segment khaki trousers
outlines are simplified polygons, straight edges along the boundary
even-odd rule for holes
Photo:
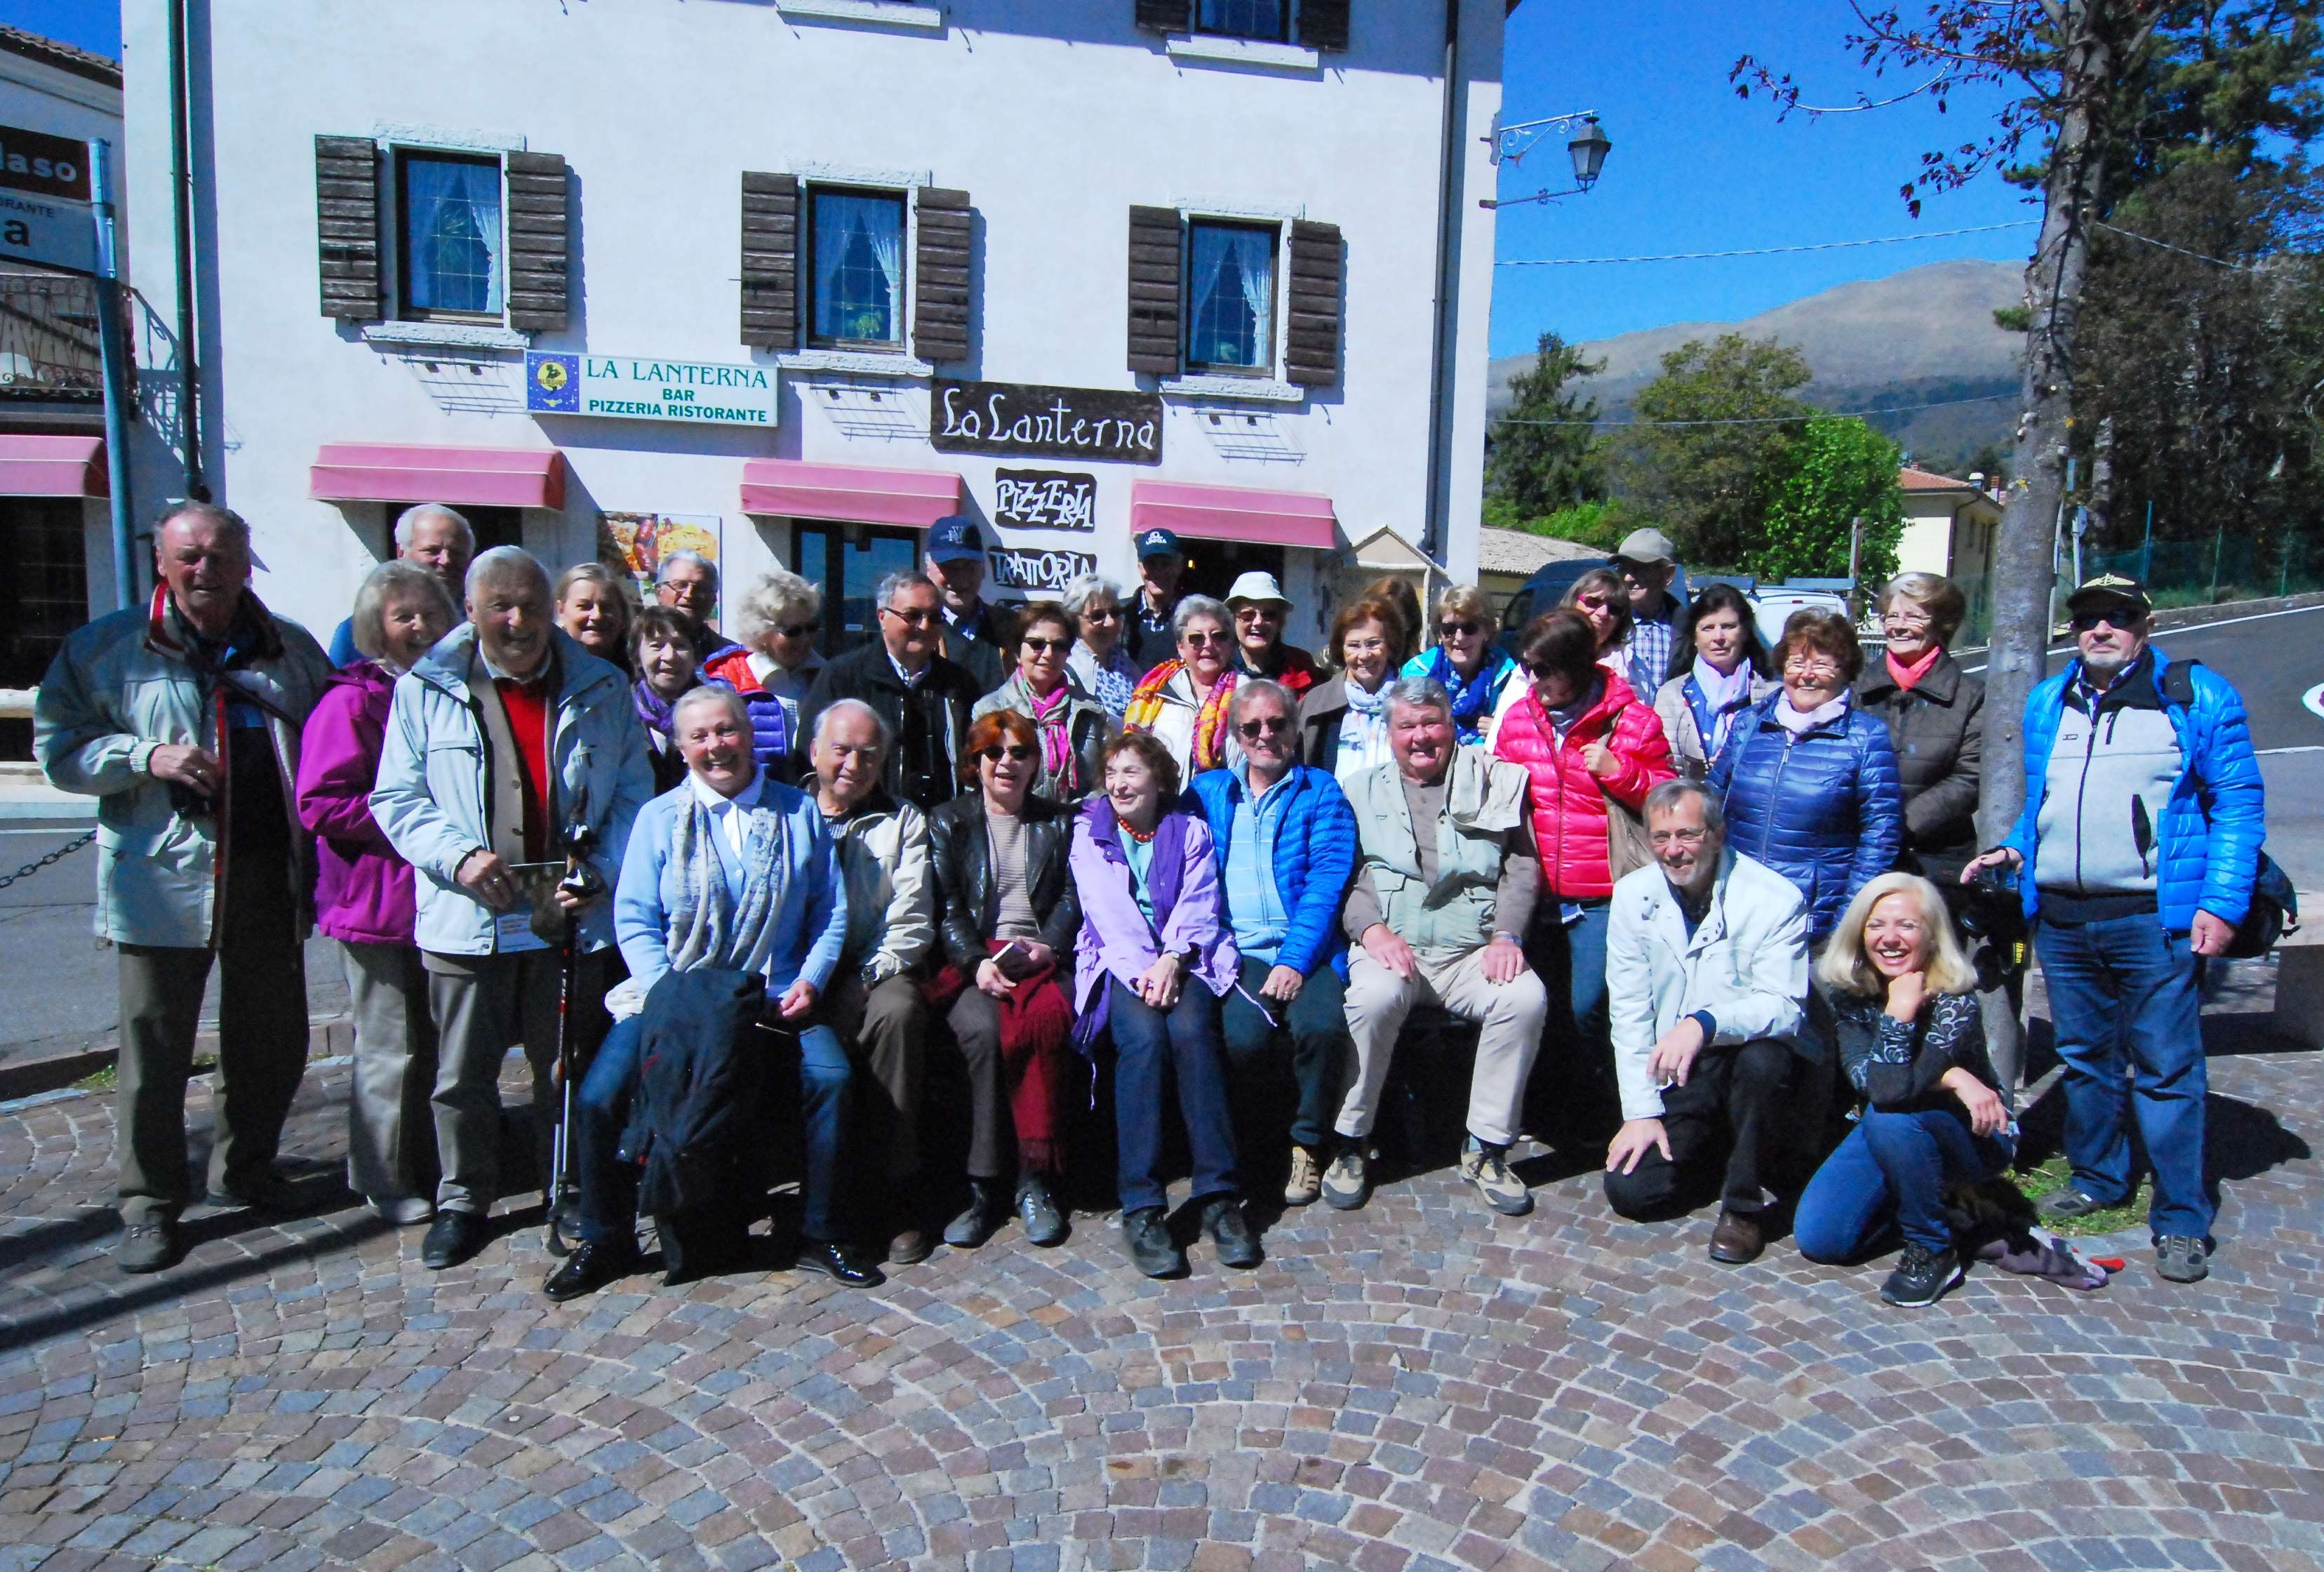
[[[435,1197],[439,1210],[486,1215],[505,1190],[500,1168],[500,1071],[509,1048],[521,1042],[532,1073],[531,1117],[536,1172],[514,1189],[544,1186],[559,1100],[551,1081],[558,1036],[559,957],[555,948],[480,957],[423,952],[430,1008],[438,1035],[438,1063],[431,1099],[437,1149],[442,1172]],[[576,959],[575,999],[602,988],[603,957],[586,954]]]
[[[1357,1075],[1341,1104],[1334,1129],[1344,1137],[1370,1135],[1400,1031],[1410,1012],[1425,1003],[1436,1004],[1480,1026],[1466,1127],[1480,1142],[1504,1145],[1515,1141],[1527,1077],[1538,1051],[1548,1003],[1540,977],[1528,966],[1508,984],[1490,984],[1482,974],[1482,949],[1448,959],[1416,955],[1416,970],[1410,978],[1400,978],[1358,947],[1351,955],[1345,1009],[1357,1059]]]
[[[892,976],[868,989],[851,968],[835,976],[823,1006],[823,1018],[838,1036],[862,1074],[853,1089],[860,1126],[881,1177],[899,1181],[913,1178],[919,1170],[918,1127],[929,1014],[920,984],[912,973]]]
[[[438,1072],[438,1036],[430,1011],[428,977],[417,948],[404,945],[340,941],[351,1000],[355,1066],[349,1102],[348,1183],[374,1204],[435,1195],[438,1170],[429,1098]]]

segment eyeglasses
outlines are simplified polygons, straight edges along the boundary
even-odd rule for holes
[[[1120,607],[1112,606],[1086,607],[1080,615],[1084,620],[1091,622],[1120,621],[1121,615]]]
[[[1794,657],[1784,661],[1784,670],[1786,674],[1808,678],[1832,678],[1838,676],[1840,669],[1837,662],[1830,659]]]
[[[1379,638],[1351,638],[1342,640],[1342,655],[1349,658],[1386,653],[1388,647],[1386,640]]]
[[[1005,758],[1020,763],[1028,762],[1036,756],[1036,748],[1020,744],[1001,745],[997,744],[989,745],[979,751],[980,756],[988,763],[998,763]]]
[[[1474,621],[1440,623],[1438,629],[1441,637],[1447,638],[1471,636],[1480,631],[1482,624]]]
[[[820,632],[822,624],[818,622],[808,622],[801,624],[782,625],[774,630],[781,636],[793,639],[807,637]]]
[[[1212,645],[1226,645],[1231,643],[1231,635],[1223,632],[1198,633],[1190,631],[1180,634],[1180,642],[1192,647],[1203,647]]]
[[[929,625],[936,620],[937,613],[933,609],[917,609],[906,610],[890,606],[880,607],[881,615],[893,616],[912,627],[922,627]]]
[[[1019,642],[1024,649],[1037,652],[1065,652],[1070,650],[1073,641],[1065,639],[1049,639],[1028,636]]]
[[[1707,838],[1707,828],[1694,828],[1650,831],[1647,837],[1651,846],[1660,848],[1670,846],[1698,846]]]
[[[1288,735],[1294,728],[1294,722],[1288,717],[1277,716],[1260,717],[1240,723],[1238,727],[1240,734],[1247,739],[1256,740],[1263,735]]]

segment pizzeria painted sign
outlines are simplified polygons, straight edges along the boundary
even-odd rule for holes
[[[1056,458],[1154,465],[1161,462],[1164,410],[1158,393],[1065,388],[1042,385],[937,380],[934,384],[930,405],[930,441],[937,450],[1026,458]]]
[[[1089,532],[1094,529],[1096,477],[1088,474],[1001,468],[996,470],[994,520],[1001,526],[1020,529],[1040,529]]]

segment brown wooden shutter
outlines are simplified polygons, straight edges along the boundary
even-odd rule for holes
[[[560,331],[567,325],[569,297],[569,244],[567,166],[561,154],[512,152],[506,155],[508,198],[508,321],[511,328],[528,332]]]
[[[1321,51],[1345,51],[1349,47],[1351,0],[1300,0],[1298,17],[1298,37],[1303,45]]]
[[[353,323],[382,319],[378,156],[371,139],[319,135],[315,139],[321,314]]]
[[[798,264],[800,243],[800,186],[795,174],[744,171],[742,178],[741,339],[747,346],[776,351],[791,351],[799,347]]]
[[[1165,32],[1182,33],[1189,31],[1192,9],[1190,0],[1136,0],[1135,14],[1137,26],[1144,30]]]
[[[1130,209],[1130,250],[1128,295],[1128,362],[1131,370],[1174,377],[1181,370],[1181,327],[1182,254],[1179,216],[1176,208],[1133,207]]]
[[[1330,385],[1339,381],[1342,330],[1341,305],[1343,244],[1337,226],[1301,220],[1292,224],[1288,285],[1288,319],[1286,360],[1287,381],[1304,386]]]
[[[969,357],[973,217],[968,192],[921,187],[914,199],[918,225],[916,241],[912,328],[913,353],[931,365],[964,361]]]

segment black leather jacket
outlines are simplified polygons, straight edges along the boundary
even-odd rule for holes
[[[997,887],[991,866],[991,842],[982,791],[973,790],[933,811],[929,819],[934,870],[938,897],[940,937],[947,960],[968,972],[987,957],[998,918]],[[1041,921],[1041,939],[1056,952],[1059,968],[1067,968],[1082,920],[1068,865],[1073,817],[1070,810],[1046,798],[1029,794],[1020,814],[1028,897]]]

